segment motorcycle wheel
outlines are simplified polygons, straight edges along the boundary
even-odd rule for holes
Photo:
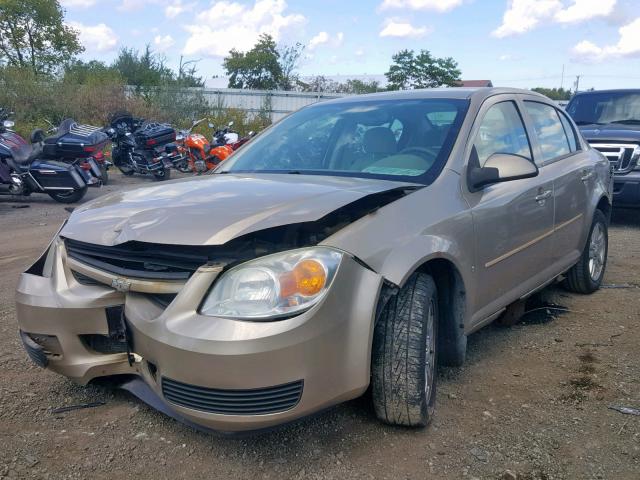
[[[124,176],[132,176],[135,172],[134,170],[129,168],[125,167],[118,166],[118,168]]]
[[[83,198],[87,192],[87,186],[83,187],[83,188],[69,192],[46,192],[50,197],[56,201],[61,203],[68,204],[79,202]]]
[[[186,161],[181,162],[176,165],[176,168],[179,172],[184,173],[192,173],[192,171],[188,162],[188,161],[184,160]]]
[[[171,173],[170,169],[166,168],[164,168],[153,173],[154,176],[156,180],[161,181],[168,180],[170,177],[170,173]]]
[[[103,186],[104,185],[108,185],[109,181],[109,177],[108,170],[105,165],[100,165],[101,177]]]

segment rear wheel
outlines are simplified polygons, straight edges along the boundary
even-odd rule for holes
[[[58,202],[68,204],[79,202],[83,198],[87,192],[87,188],[86,186],[80,189],[71,191],[47,192],[50,197]]]
[[[437,288],[432,276],[422,273],[414,273],[395,298],[389,301],[375,329],[373,344],[372,373],[372,392],[374,408],[378,418],[390,424],[409,426],[426,426],[432,418],[435,406],[436,392],[436,360],[438,313]]]
[[[605,272],[608,252],[608,225],[606,217],[602,211],[596,210],[594,214],[592,223],[588,239],[581,256],[579,260],[567,273],[564,285],[568,290],[576,293],[589,294],[599,289]]]

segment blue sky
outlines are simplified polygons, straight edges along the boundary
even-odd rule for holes
[[[393,53],[405,48],[430,50],[435,56],[450,56],[458,61],[464,79],[491,79],[495,85],[530,88],[560,86],[564,67],[564,87],[572,87],[577,75],[581,75],[580,88],[640,87],[640,0],[241,0],[59,0],[66,11],[66,21],[80,31],[86,50],[84,57],[110,61],[123,46],[141,49],[148,43],[164,55],[171,66],[177,65],[180,57],[199,60],[199,73],[207,78],[223,74],[222,58],[230,48],[249,49],[261,32],[271,33],[281,44],[304,43],[306,47],[300,73],[304,76],[315,75],[357,77],[363,75],[381,75],[388,69]],[[210,86],[224,86],[221,81],[207,80]]]

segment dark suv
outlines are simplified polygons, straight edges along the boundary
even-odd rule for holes
[[[614,174],[614,204],[618,206],[640,207],[640,89],[632,90],[607,90],[586,92],[575,95],[568,105],[566,109],[579,127],[584,137],[592,147],[598,150],[608,158]]]

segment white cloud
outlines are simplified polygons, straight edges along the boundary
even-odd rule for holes
[[[426,27],[415,27],[409,23],[398,21],[392,21],[386,22],[386,25],[379,34],[380,37],[412,38],[419,38],[425,36],[430,30]]]
[[[573,4],[567,8],[559,11],[554,15],[554,20],[560,23],[576,23],[588,20],[595,17],[606,17],[612,14],[618,0],[574,0]]]
[[[363,57],[365,55],[365,51],[364,50],[360,48],[355,51],[354,54],[357,57]]]
[[[326,45],[328,44],[335,48],[340,47],[344,40],[344,32],[339,32],[333,37],[326,32],[325,31],[321,31],[310,40],[309,45],[309,50],[314,50],[321,45]]]
[[[564,24],[581,22],[598,17],[607,17],[613,13],[617,0],[570,0],[570,2],[559,0],[511,0],[508,8],[504,14],[502,24],[492,32],[493,36],[500,38],[524,33],[533,29],[543,23],[559,23]]]
[[[158,35],[154,37],[154,45],[156,50],[160,52],[164,52],[171,48],[175,44],[175,40],[169,34],[165,36]]]
[[[313,50],[319,46],[328,43],[329,39],[329,35],[326,31],[321,31],[310,40],[309,45],[309,50]]]
[[[85,25],[79,22],[69,21],[68,25],[79,32],[80,43],[85,47],[88,52],[106,52],[115,49],[118,43],[118,37],[110,27],[103,23],[95,25]]]
[[[175,0],[171,3],[165,7],[165,16],[170,19],[172,19],[188,11],[191,11],[195,5],[193,3],[185,4],[180,0]]]
[[[378,7],[382,10],[396,8],[401,8],[415,10],[432,10],[440,12],[445,12],[453,9],[461,5],[464,0],[383,0],[383,3]]]
[[[87,8],[93,6],[96,2],[96,0],[61,0],[60,2],[63,7],[68,8]]]
[[[277,42],[287,29],[304,24],[307,20],[303,15],[294,13],[286,14],[287,6],[285,0],[256,0],[252,7],[226,0],[220,0],[212,4],[210,8],[199,14],[193,24],[184,27],[190,35],[186,42],[183,51],[184,55],[226,56],[230,49],[234,48],[241,51],[247,51],[254,46],[260,34],[266,33],[271,34]]]
[[[620,28],[619,33],[620,37],[617,43],[612,45],[599,46],[590,41],[585,40],[577,44],[572,50],[572,52],[576,59],[588,63],[596,63],[608,59],[626,57],[640,57],[640,16],[630,23]]]

